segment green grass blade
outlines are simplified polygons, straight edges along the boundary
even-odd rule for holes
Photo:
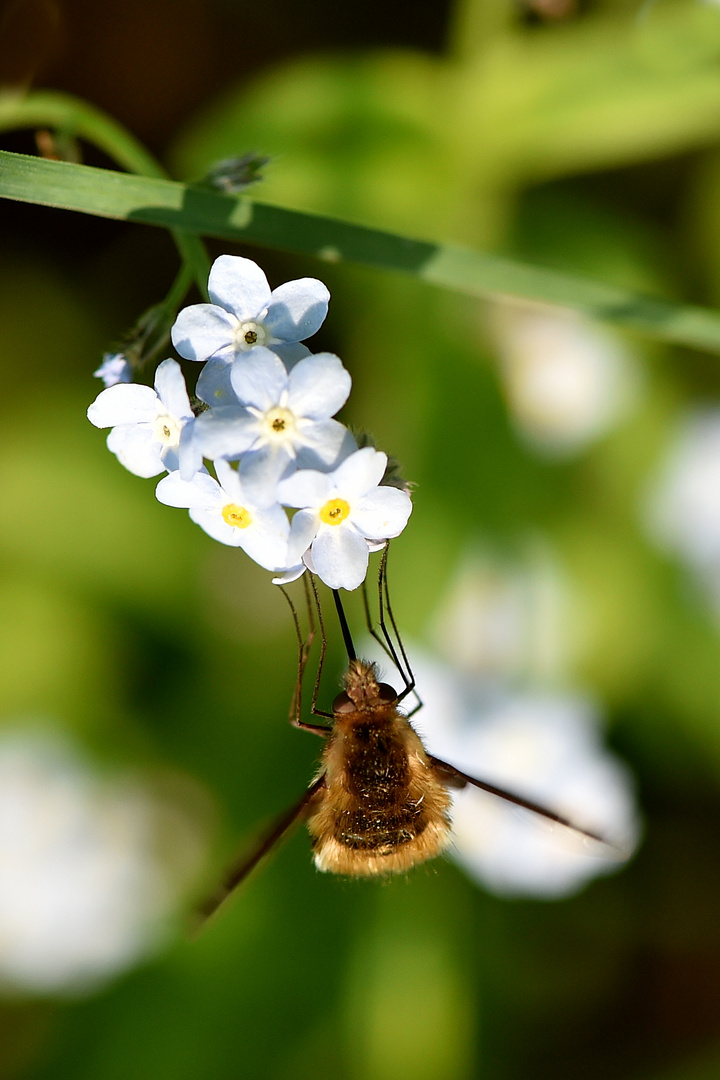
[[[504,296],[567,306],[599,319],[665,340],[720,353],[720,312],[646,297],[626,289],[468,249],[414,240],[321,216],[302,213],[253,201],[245,197],[227,197],[168,180],[131,175],[0,151],[0,196],[7,198],[145,224],[173,228],[232,241],[243,241],[300,253],[335,262],[343,261],[413,274],[424,281],[474,296]]]

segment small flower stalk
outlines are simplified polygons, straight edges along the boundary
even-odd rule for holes
[[[281,585],[311,569],[331,588],[356,589],[366,578],[369,554],[403,531],[413,507],[406,486],[397,485],[385,454],[368,445],[360,448],[350,431],[335,417],[350,395],[351,377],[338,357],[329,353],[312,354],[304,342],[318,331],[328,312],[329,291],[313,277],[292,281],[272,290],[261,268],[249,259],[224,254],[214,262],[207,287],[211,302],[181,309],[170,333],[179,356],[202,364],[194,392],[202,408],[193,412],[179,363],[169,357],[157,367],[154,388],[130,382],[130,368],[121,356],[106,357],[96,374],[107,385],[87,411],[94,426],[111,429],[106,444],[128,470],[143,478],[166,474],[157,484],[156,498],[166,505],[188,509],[191,519],[216,541],[242,549]]]

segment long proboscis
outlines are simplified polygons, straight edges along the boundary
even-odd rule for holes
[[[448,785],[461,788],[470,785],[573,831],[582,836],[598,843],[622,857],[618,847],[600,834],[580,826],[566,817],[555,812],[531,800],[522,797],[465,773],[456,767],[433,756],[428,755],[433,767],[445,778]]]
[[[255,843],[242,853],[240,858],[231,868],[219,888],[195,909],[196,924],[195,929],[199,930],[224,902],[243,882],[265,856],[281,841],[294,825],[304,820],[309,810],[311,801],[324,784],[324,776],[321,776],[306,790],[300,799],[272,823],[270,827],[256,839]]]

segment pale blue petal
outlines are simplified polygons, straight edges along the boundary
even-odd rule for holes
[[[203,413],[197,418],[193,426],[192,442],[201,455],[212,460],[219,458],[235,458],[249,449],[258,438],[260,423],[243,408],[239,406],[222,406]]]
[[[291,371],[296,364],[301,360],[311,355],[309,349],[300,343],[288,343],[286,344],[273,344],[270,349],[281,358],[287,370]]]
[[[268,348],[258,346],[241,355],[231,366],[231,383],[239,401],[244,405],[250,405],[264,412],[276,406],[288,384],[288,373],[281,359]]]
[[[184,419],[194,417],[190,403],[182,370],[178,362],[172,359],[166,359],[157,368],[154,382],[156,391],[168,414],[178,419]]]
[[[102,379],[106,389],[118,383],[132,383],[132,367],[123,353],[112,354],[106,353],[103,357],[103,361],[100,367],[92,373],[96,377]]]
[[[369,557],[367,544],[363,536],[349,524],[345,523],[340,525],[322,527],[312,545],[312,556],[318,576],[331,588],[356,589],[366,577]]]
[[[169,506],[188,509],[193,508],[217,508],[222,506],[222,494],[219,483],[205,471],[197,473],[193,480],[189,482],[182,480],[179,473],[175,471],[170,473],[159,482],[156,488],[156,497],[162,503]]]
[[[170,471],[177,471],[180,467],[179,447],[161,446],[160,454],[164,468]]]
[[[220,357],[211,357],[201,370],[195,389],[196,396],[211,407],[240,404],[232,386],[230,375],[234,354],[228,354]]]
[[[352,444],[347,441],[353,439],[345,426],[334,420],[325,420],[301,426],[300,437],[295,439],[298,466],[302,468],[312,468],[326,471],[336,466],[338,461],[342,461],[348,449]]]
[[[99,428],[154,421],[161,410],[158,396],[153,388],[137,384],[117,384],[102,391],[87,410],[88,419]]]
[[[262,316],[271,298],[271,292],[266,276],[259,266],[251,260],[239,256],[223,255],[216,259],[211,269],[208,282],[208,293],[212,301],[228,311],[232,312],[242,321]]]
[[[179,354],[185,358],[196,361],[204,361],[215,355],[225,355],[229,358],[235,355],[234,336],[237,321],[222,308],[208,303],[188,306],[180,311],[171,330],[172,343]]]
[[[239,466],[239,476],[248,501],[257,507],[266,507],[276,502],[278,482],[291,459],[291,452],[284,446],[266,445],[243,454]]]
[[[304,555],[316,536],[321,524],[320,518],[314,510],[299,510],[293,517],[291,524],[287,556],[289,563],[293,563]]]
[[[302,360],[295,365],[289,375],[289,407],[296,415],[315,420],[321,420],[333,416],[347,400],[351,387],[351,377],[337,356],[329,353],[321,353]]]
[[[160,455],[161,445],[155,437],[152,425],[146,424],[117,425],[107,436],[107,446],[115,454],[122,465],[135,475],[145,478],[152,477],[166,470]]]
[[[412,509],[412,501],[403,490],[387,486],[377,488],[364,496],[352,508],[352,522],[364,536],[371,540],[381,540],[398,536],[404,529]]]
[[[245,505],[247,500],[241,484],[237,470],[227,461],[219,458],[214,462],[214,466],[218,481],[223,490],[222,498],[235,502],[241,505]]]
[[[325,285],[317,279],[303,278],[283,284],[272,292],[265,321],[265,325],[274,337],[286,342],[297,342],[315,334],[326,318],[330,294]]]
[[[195,438],[195,432],[196,422],[185,424],[181,432],[178,453],[178,469],[183,480],[189,482],[202,467],[203,457],[202,451]]]
[[[359,499],[378,486],[383,477],[387,464],[387,455],[370,447],[364,447],[347,457],[335,470],[335,481],[340,492],[350,502]]]
[[[291,507],[305,508],[310,507],[320,508],[328,499],[334,488],[332,477],[328,474],[309,469],[300,469],[288,477],[281,480],[277,489],[278,500],[284,505]]]

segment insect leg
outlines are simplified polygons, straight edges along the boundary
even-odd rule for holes
[[[282,592],[290,608],[298,644],[298,673],[289,713],[289,721],[293,726],[310,731],[323,737],[327,736],[329,729],[323,726],[305,723],[301,718],[302,694],[302,686],[305,669],[308,661],[309,651],[315,635],[315,625],[313,613],[313,605],[307,580],[304,578],[305,595],[308,614],[308,633],[307,638],[303,638],[296,609],[290,596],[284,587],[280,586]],[[320,663],[321,668],[325,650],[325,636],[321,620],[322,644]],[[315,694],[313,698],[313,714],[317,688],[316,684]],[[313,581],[313,588],[315,592],[315,601],[317,602],[317,594]]]
[[[317,701],[327,646],[327,641],[317,585],[314,575],[308,574],[312,591],[321,635],[321,648],[311,704],[311,714],[333,719],[333,714],[317,709]],[[316,732],[327,734],[329,729],[323,727],[315,726]],[[312,726],[304,725],[312,730]]]

